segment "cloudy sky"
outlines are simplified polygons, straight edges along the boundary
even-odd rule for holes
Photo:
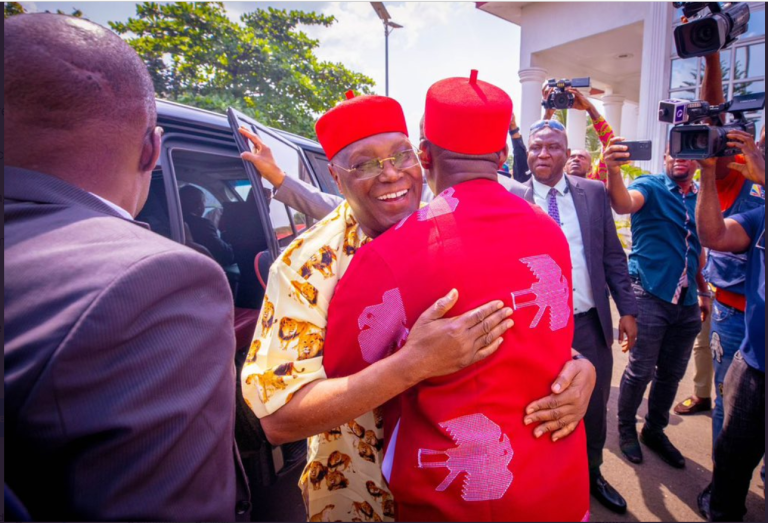
[[[426,92],[431,84],[441,79],[454,76],[468,76],[471,69],[479,69],[480,78],[507,90],[517,106],[520,101],[520,85],[518,80],[520,31],[518,27],[477,9],[474,2],[384,2],[393,20],[405,27],[393,32],[390,37],[390,95],[400,101],[404,108],[412,138],[418,137],[418,125],[423,109]],[[338,22],[329,28],[309,28],[307,33],[321,42],[317,53],[320,59],[342,63],[349,68],[374,78],[377,93],[385,94],[384,37],[382,24],[369,2],[224,2],[229,14],[234,18],[259,6],[306,10],[334,16]],[[68,13],[74,8],[80,9],[86,17],[97,23],[104,24],[108,21],[124,21],[135,13],[135,2],[97,2],[39,2],[22,2],[30,11],[61,10]]]

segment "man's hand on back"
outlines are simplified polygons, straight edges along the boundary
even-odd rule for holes
[[[510,318],[513,312],[511,308],[505,308],[502,301],[492,302],[455,318],[443,318],[456,304],[460,295],[455,289],[445,297],[440,299],[421,316],[415,324],[404,347],[400,352],[415,374],[414,381],[418,382],[431,378],[453,374],[494,354],[499,348],[503,341],[502,335],[515,325]]]
[[[553,394],[532,403],[526,410],[526,416],[524,422],[527,426],[538,425],[533,432],[538,439],[548,433],[552,433],[552,441],[555,442],[568,436],[575,430],[586,414],[596,381],[596,371],[593,365],[585,358],[568,362],[555,382],[552,387]]]

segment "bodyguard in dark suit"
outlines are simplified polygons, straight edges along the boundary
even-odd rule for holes
[[[611,387],[613,363],[612,347],[614,340],[609,293],[613,296],[621,316],[619,332],[625,351],[633,349],[637,335],[636,317],[638,310],[629,275],[626,256],[619,240],[607,192],[602,183],[564,175],[564,169],[569,153],[565,129],[557,121],[541,121],[531,129],[528,152],[528,162],[533,178],[525,184],[515,184],[512,189],[513,193],[542,208],[562,227],[570,244],[574,273],[574,305],[576,321],[574,348],[596,366],[597,382],[585,420],[587,435],[592,495],[608,508],[619,513],[626,512],[626,501],[605,480],[600,473],[607,430],[607,408]]]
[[[210,259],[153,233],[132,219],[146,202],[153,167],[159,155],[162,130],[157,127],[153,87],[144,64],[125,42],[108,30],[81,19],[50,14],[17,15],[4,22],[4,88],[5,130],[4,206],[5,434],[5,481],[37,521],[99,520],[226,521],[249,517],[248,497],[234,443],[235,351],[232,298],[223,271]]]

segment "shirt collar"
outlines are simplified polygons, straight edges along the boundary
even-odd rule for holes
[[[665,182],[666,185],[671,192],[676,192],[680,194],[683,194],[680,186],[666,174],[664,174]],[[696,181],[692,182],[690,194],[696,195],[699,191],[699,187]]]
[[[535,195],[541,199],[545,199],[549,197],[549,193],[552,188],[539,182],[534,178],[532,178],[532,182]],[[566,195],[568,188],[567,180],[564,174],[560,181],[554,188],[558,191],[558,195],[561,196]]]
[[[98,195],[93,193],[88,193],[90,194],[98,199],[108,206],[123,217],[131,221],[134,221],[134,218],[126,210],[110,201]]]

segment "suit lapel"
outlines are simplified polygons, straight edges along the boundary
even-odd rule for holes
[[[592,254],[591,243],[592,238],[590,226],[591,224],[589,208],[585,191],[580,185],[579,180],[566,175],[567,182],[572,193],[575,208],[579,221],[587,264],[589,268],[592,262],[591,258]]]
[[[534,193],[533,184],[533,179],[532,177],[529,181],[524,184],[526,188],[524,199],[530,203],[535,205]]]

